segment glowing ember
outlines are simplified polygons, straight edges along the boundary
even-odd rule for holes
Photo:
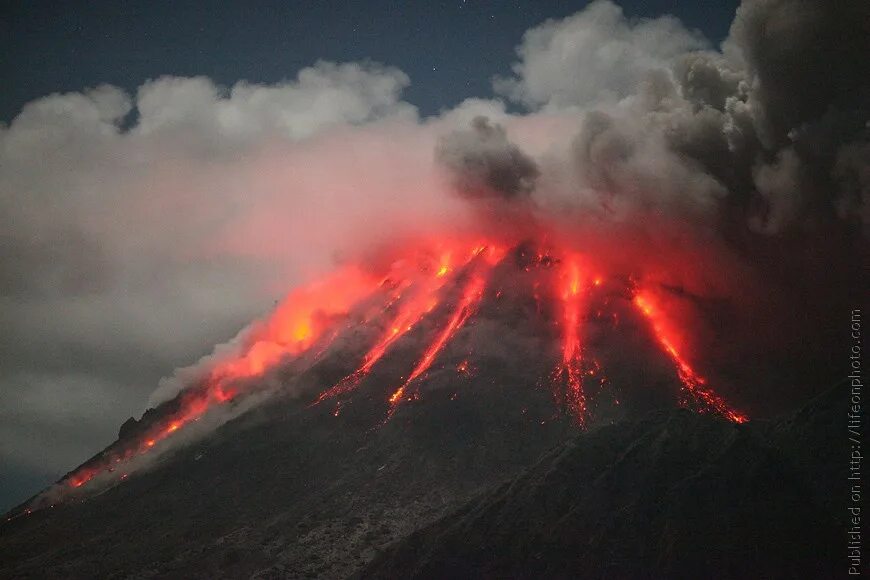
[[[651,296],[646,293],[640,292],[635,295],[633,302],[638,309],[649,321],[656,338],[665,351],[673,361],[677,369],[678,375],[683,387],[694,399],[702,412],[715,412],[736,423],[743,423],[748,421],[748,416],[730,408],[727,403],[706,385],[706,379],[695,372],[677,349],[676,334],[666,319],[655,305]]]
[[[554,373],[554,379],[563,379],[566,385],[566,397],[568,405],[575,417],[582,425],[585,421],[587,409],[586,396],[583,387],[583,360],[580,339],[580,329],[582,298],[588,291],[582,275],[578,256],[570,256],[565,260],[559,282],[559,296],[561,303],[562,355],[561,363]]]

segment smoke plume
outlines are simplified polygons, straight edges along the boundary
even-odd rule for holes
[[[436,154],[438,159],[454,176],[455,186],[460,194],[469,199],[501,198],[507,200],[529,197],[535,186],[535,182],[540,173],[535,161],[508,140],[504,127],[492,124],[487,117],[474,117],[469,130],[458,130],[444,137],[439,144]]]

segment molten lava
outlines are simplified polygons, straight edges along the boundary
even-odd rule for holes
[[[725,401],[714,392],[706,386],[706,379],[697,373],[693,369],[677,349],[677,334],[670,323],[655,304],[651,295],[643,292],[638,292],[632,300],[638,309],[650,322],[654,335],[664,350],[673,361],[684,390],[693,398],[701,412],[712,412],[717,413],[736,423],[743,423],[748,421],[748,416],[729,407]]]
[[[484,253],[488,256],[480,270],[472,273],[454,310],[445,326],[430,345],[426,349],[417,364],[404,382],[389,398],[390,408],[388,414],[388,418],[392,416],[406,396],[406,392],[411,383],[428,371],[436,357],[455,334],[466,322],[482,299],[486,285],[487,275],[496,262],[501,259],[503,252],[496,249],[483,247],[475,250],[475,255]]]
[[[175,401],[176,409],[156,424],[148,427],[132,444],[127,442],[105,453],[97,460],[86,464],[67,478],[66,483],[74,488],[79,488],[100,474],[113,472],[115,465],[146,453],[187,425],[198,420],[211,409],[230,402],[239,394],[240,380],[259,376],[288,357],[299,356],[312,348],[338,317],[345,314],[363,299],[375,293],[380,285],[377,279],[357,268],[346,268],[325,279],[292,292],[268,319],[254,327],[244,339],[238,355],[221,361],[210,370],[199,386],[182,392]],[[328,337],[335,338],[335,332]]]
[[[561,363],[554,373],[554,378],[562,378],[566,384],[566,400],[576,419],[581,423],[585,422],[587,407],[586,398],[583,387],[583,360],[580,341],[581,304],[583,296],[587,295],[588,291],[581,274],[578,256],[569,256],[563,264],[563,271],[559,281],[560,287],[558,292],[561,305],[562,353]]]
[[[451,260],[452,252],[446,252],[442,256],[434,273],[426,277],[413,289],[414,293],[399,305],[399,311],[388,324],[383,334],[365,355],[361,367],[334,386],[322,393],[315,402],[315,404],[353,391],[394,343],[412,329],[440,303],[439,293],[448,280],[448,274],[451,270]],[[472,253],[465,262],[466,265],[476,254]]]
[[[360,269],[352,267],[344,269],[325,279],[291,293],[265,322],[253,329],[245,342],[245,346],[241,355],[219,363],[210,374],[214,382],[259,376],[288,356],[298,355],[308,350],[332,324],[333,317],[345,314],[364,298],[374,293],[380,285],[377,279]]]

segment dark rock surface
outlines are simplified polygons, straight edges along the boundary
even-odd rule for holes
[[[307,409],[298,402],[270,406],[229,423],[207,441],[178,452],[153,469],[85,501],[53,508],[5,525],[0,536],[0,577],[256,578],[359,577],[830,578],[842,563],[843,525],[838,518],[839,464],[845,389],[832,390],[783,420],[739,425],[678,409],[601,427],[579,436],[567,420],[539,421],[538,412],[508,413],[521,395],[530,404],[546,405],[548,393],[533,389],[492,389],[459,405],[446,394],[430,393],[426,402],[374,431],[369,425],[382,410],[378,398],[356,400],[335,418],[328,408]]]
[[[476,397],[456,398],[454,391],[429,391],[424,405],[410,404],[385,425],[378,427],[384,416],[384,393],[357,397],[334,418],[332,406],[305,407],[307,401],[278,399],[223,426],[209,437],[162,459],[153,469],[131,475],[128,480],[92,497],[42,510],[0,525],[0,578],[239,578],[339,578],[353,574],[387,546],[532,463],[542,452],[577,432],[569,418],[540,419],[553,411],[548,391],[522,386],[511,390],[481,383]]]
[[[466,504],[462,509],[415,533],[374,561],[360,576],[380,578],[443,578],[448,577],[515,578],[835,578],[845,574],[845,469],[847,454],[844,431],[846,406],[845,386],[821,395],[801,411],[776,422],[736,426],[716,418],[677,411],[602,428],[558,446],[520,476]]]

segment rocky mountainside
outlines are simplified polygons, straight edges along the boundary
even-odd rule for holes
[[[307,407],[308,401],[278,398],[222,426],[208,437],[162,458],[155,466],[99,493],[14,519],[0,527],[0,577],[134,578],[344,577],[352,574],[392,543],[532,463],[542,452],[578,432],[572,418],[552,415],[552,402],[548,390],[481,383],[475,386],[479,395],[456,400],[454,390],[430,390],[425,405],[411,405],[383,426],[383,396],[357,397],[335,417],[333,406]]]
[[[776,422],[738,426],[723,420],[682,411],[655,414],[645,419],[609,426],[575,438],[549,452],[525,473],[469,502],[459,510],[412,534],[366,568],[359,577],[600,578],[833,578],[843,565],[842,511],[843,471],[832,468],[847,457],[840,426],[846,407],[845,389],[841,388],[824,394],[798,413]]]
[[[567,422],[506,421],[491,408],[470,409],[450,422],[449,396],[412,420],[392,423],[375,432],[308,413],[273,406],[224,426],[216,437],[183,451],[150,472],[83,502],[58,507],[6,525],[0,538],[0,571],[4,577],[244,577],[271,578],[400,577],[771,578],[830,577],[841,562],[842,524],[837,515],[838,478],[828,476],[842,439],[832,418],[845,411],[845,392],[840,388],[827,392],[799,412],[776,421],[738,425],[717,417],[676,410],[600,427],[578,435]]]

